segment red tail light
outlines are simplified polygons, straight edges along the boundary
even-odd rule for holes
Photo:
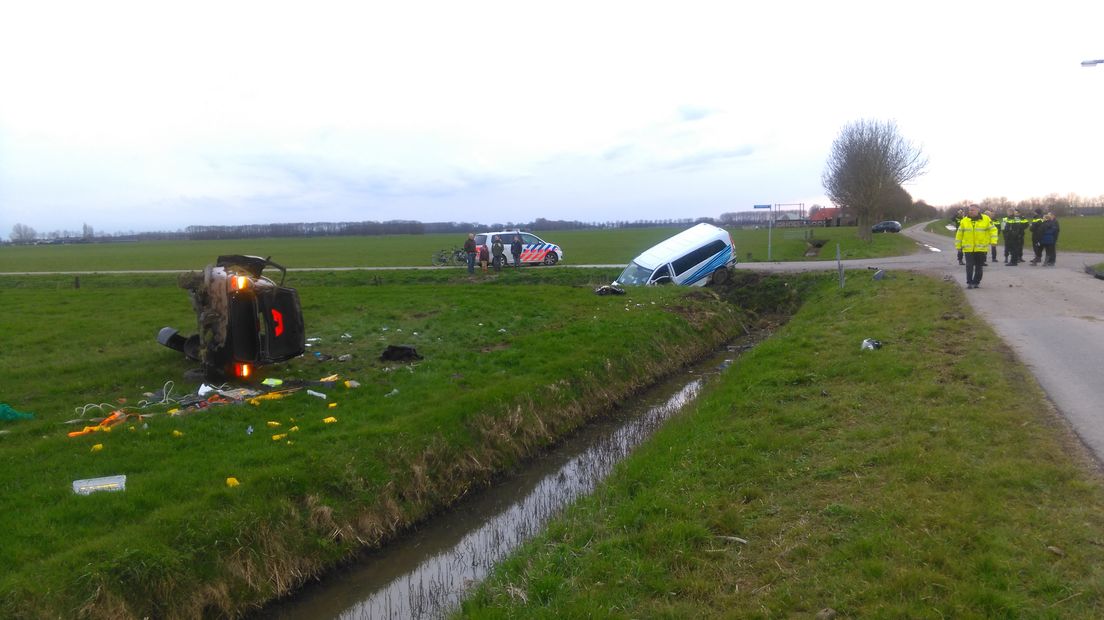
[[[252,365],[247,363],[236,363],[234,367],[234,372],[237,377],[242,378],[248,378],[252,373]]]
[[[232,276],[232,285],[235,290],[244,290],[248,288],[250,283],[248,276]]]

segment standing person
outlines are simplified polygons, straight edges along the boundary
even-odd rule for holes
[[[479,260],[481,269],[484,274],[488,272],[489,255],[489,251],[486,244],[484,244],[479,246]]]
[[[1043,213],[1041,209],[1034,209],[1034,217],[1030,220],[1029,227],[1031,235],[1034,257],[1030,264],[1033,266],[1038,265],[1042,259],[1043,248],[1039,240],[1040,239],[1039,230],[1043,220]]]
[[[1045,254],[1045,259],[1042,266],[1055,266],[1056,252],[1056,245],[1059,233],[1059,224],[1053,212],[1048,212],[1044,217],[1039,229],[1041,247]]]
[[[499,236],[495,235],[493,238],[492,253],[492,264],[496,273],[500,272],[502,265],[505,261],[504,250],[504,246]]]
[[[994,212],[990,207],[984,210],[983,214],[991,220],[999,236],[1000,229],[997,225]],[[991,248],[991,258],[994,265],[997,264],[997,241],[995,237]],[[988,266],[988,262],[984,262],[984,266]]]
[[[982,277],[985,260],[989,253],[990,247],[995,247],[997,240],[997,233],[996,228],[988,216],[982,214],[978,205],[969,205],[967,212],[967,216],[961,220],[955,238],[956,249],[962,250],[965,260],[967,288],[974,289],[979,288]]]
[[[475,270],[476,252],[476,244],[474,238],[474,233],[469,233],[468,238],[464,243],[463,247],[467,260],[467,268],[469,274],[474,274]]]
[[[999,235],[1004,240],[1003,257],[1003,261],[1005,265],[1010,264],[1010,259],[1011,253],[1009,233],[1009,225],[1013,217],[1014,209],[1010,209],[1006,211],[1005,216],[998,221]]]
[[[1026,231],[1029,224],[1029,220],[1019,216],[1018,209],[1012,209],[1005,230],[1005,246],[1010,266],[1016,266],[1023,261],[1023,247]]]
[[[514,261],[515,269],[520,269],[521,263],[521,256],[523,249],[522,241],[520,235],[515,235],[511,245],[511,253]]]

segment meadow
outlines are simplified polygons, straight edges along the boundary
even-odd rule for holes
[[[299,390],[281,399],[188,409],[180,399],[198,388],[182,378],[191,364],[154,340],[165,324],[194,331],[195,315],[172,274],[82,276],[79,290],[67,276],[12,276],[0,278],[3,402],[35,419],[0,423],[0,566],[0,617],[148,617],[234,615],[282,594],[364,548],[378,544],[467,493],[658,378],[713,351],[751,319],[713,294],[674,288],[636,289],[624,297],[598,297],[592,289],[616,275],[608,270],[531,269],[472,279],[460,271],[315,272],[290,275],[288,284],[299,289],[312,348],[307,355],[258,375],[308,383],[336,374],[336,383],[307,385],[326,399]],[[81,496],[71,490],[73,480],[126,474],[126,490]],[[381,362],[378,355],[389,344],[412,344],[424,359],[411,363]],[[68,437],[116,410],[129,415],[125,422],[104,431]]]
[[[461,247],[466,236],[451,234],[351,237],[278,238],[210,241],[171,241],[24,246],[0,245],[0,273],[17,272],[148,270],[179,270],[200,269],[221,254],[247,254],[266,256],[289,268],[430,266],[432,257],[438,250]],[[875,235],[871,243],[859,241],[854,227],[837,228],[756,230],[730,229],[740,262],[760,262],[767,260],[769,243],[772,260],[834,260],[837,242],[844,258],[870,258],[911,252],[915,244],[901,235]],[[565,265],[624,265],[641,252],[683,228],[643,228],[637,229],[563,231],[541,231],[538,236],[563,248]],[[805,258],[806,238],[811,235],[826,243],[818,257]]]

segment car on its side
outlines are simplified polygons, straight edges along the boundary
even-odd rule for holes
[[[719,284],[727,281],[730,267],[737,262],[733,241],[727,230],[705,223],[701,223],[659,243],[636,257],[616,280],[613,286],[632,285],[653,285],[670,283],[688,286],[703,286],[707,284]]]
[[[519,259],[522,264],[555,265],[563,259],[563,252],[560,246],[545,241],[532,233],[518,230],[511,231],[497,231],[476,233],[474,240],[477,246],[486,245],[490,253],[494,237],[498,235],[504,247],[504,260],[502,266],[514,266],[514,258],[511,252],[511,244],[516,236],[520,236],[522,243],[522,252]]]
[[[886,232],[898,233],[901,231],[902,227],[901,223],[897,221],[882,221],[872,226],[871,230],[873,233]]]

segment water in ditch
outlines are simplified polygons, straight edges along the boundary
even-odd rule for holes
[[[614,415],[588,426],[493,487],[472,496],[387,547],[364,556],[353,565],[325,576],[324,580],[307,586],[294,596],[264,609],[262,616],[287,620],[331,618],[352,619],[405,618],[440,618],[457,609],[465,594],[486,577],[494,565],[518,546],[539,533],[546,523],[578,497],[591,492],[621,461],[671,417],[695,399],[705,380],[726,367],[733,356],[750,345],[731,345],[726,351],[644,392]]]

